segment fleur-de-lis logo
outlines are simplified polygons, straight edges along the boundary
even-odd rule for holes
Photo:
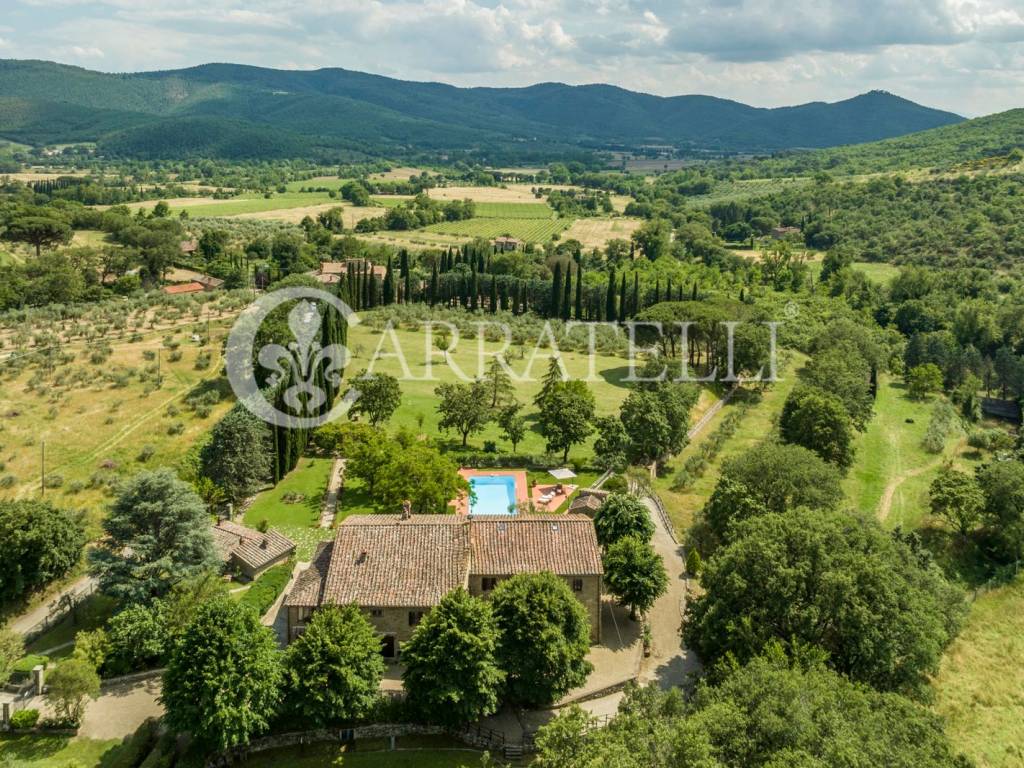
[[[323,381],[334,386],[340,386],[342,371],[347,360],[346,350],[340,345],[330,345],[324,349],[317,339],[321,318],[316,305],[303,299],[289,313],[288,324],[294,339],[286,347],[279,344],[269,344],[262,347],[258,354],[258,361],[262,367],[273,372],[266,382],[271,387],[277,387],[290,374],[291,384],[285,390],[282,397],[283,401],[296,415],[312,415],[317,413],[326,401],[328,393],[316,382],[316,372],[323,366]]]
[[[343,371],[349,359],[348,349],[341,344],[322,345],[319,338],[324,312],[337,310],[350,326],[360,322],[354,312],[336,296],[325,291],[302,286],[277,290],[261,297],[242,313],[229,335],[226,356],[228,378],[239,400],[251,411],[270,423],[293,427],[314,427],[337,418],[348,410],[359,395],[358,390],[351,388],[327,411],[328,394],[325,384],[334,389],[340,388]],[[288,314],[288,327],[294,339],[284,344],[268,343],[255,352],[256,333],[270,312],[291,301],[296,302]],[[284,384],[281,400],[290,412],[285,413],[268,400],[265,392],[275,392]],[[270,372],[264,392],[260,390],[253,360],[263,369]]]

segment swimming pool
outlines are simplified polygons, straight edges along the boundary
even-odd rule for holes
[[[469,483],[475,495],[475,499],[470,498],[470,514],[493,515],[509,515],[516,514],[515,508],[516,502],[516,479],[514,475],[479,475],[469,478]]]

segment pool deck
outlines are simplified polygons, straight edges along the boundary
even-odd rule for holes
[[[576,490],[578,486],[555,482],[548,484],[536,484],[532,490],[532,501],[535,512],[540,513],[554,512],[560,508]],[[546,502],[541,499],[548,494],[554,495]]]
[[[458,473],[468,482],[472,477],[512,476],[515,480],[515,497],[517,505],[527,503],[530,499],[527,483],[527,473],[523,470],[494,470],[461,468]],[[462,494],[452,502],[455,508],[455,513],[465,515],[469,513],[469,502],[468,495]]]

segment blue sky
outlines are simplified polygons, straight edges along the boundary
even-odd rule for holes
[[[919,102],[973,116],[1024,106],[1024,2],[1013,0],[725,0],[719,2],[591,0],[247,0],[1,0],[0,58],[41,58],[114,72],[177,68],[216,60],[284,68],[344,67],[408,79],[441,81],[459,85],[522,85],[551,80],[573,83],[605,82],[663,95],[707,93],[764,107],[818,100],[833,101],[875,88],[889,90]]]

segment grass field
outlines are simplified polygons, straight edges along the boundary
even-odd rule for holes
[[[417,433],[438,435],[437,398],[433,390],[442,382],[457,379],[452,366],[444,363],[439,352],[434,350],[432,368],[433,381],[401,381],[402,403],[388,424],[392,428],[405,427]],[[513,347],[507,354],[510,367],[519,376],[529,375],[534,381],[516,383],[515,397],[523,404],[528,426],[527,435],[517,448],[520,454],[539,454],[544,452],[544,439],[539,432],[532,400],[540,388],[540,380],[548,366],[547,352],[542,350],[530,368],[530,353],[523,359],[519,358],[519,348]],[[596,399],[598,413],[602,415],[616,413],[628,391],[624,378],[628,375],[627,360],[618,357],[596,356],[595,362],[596,381],[589,382]],[[363,324],[349,329],[348,346],[355,356],[348,369],[354,376],[368,366],[379,344],[381,354],[395,353],[395,348],[385,336]],[[395,334],[412,376],[420,379],[427,374],[424,359],[425,334],[419,331],[398,330]],[[448,356],[453,363],[470,377],[477,376],[476,339],[463,339]],[[496,441],[503,451],[511,448],[500,436],[500,429],[492,422],[484,431],[469,438],[469,449],[481,450],[485,441]],[[587,356],[565,351],[562,360],[571,376],[584,378],[589,373]],[[372,370],[403,377],[400,361],[394,356],[380,359]],[[570,460],[589,462],[592,456],[592,440],[570,451]],[[441,438],[446,445],[457,447],[461,441],[454,433]],[[501,345],[485,343],[484,350],[492,353],[500,350]]]
[[[900,525],[907,529],[917,528],[927,515],[929,485],[944,462],[953,458],[963,468],[973,467],[978,461],[962,453],[963,435],[958,432],[948,437],[945,451],[941,454],[930,454],[921,447],[935,400],[917,401],[907,397],[904,384],[882,374],[873,417],[864,433],[859,434],[855,440],[856,458],[844,482],[844,489],[851,505],[860,510],[874,513],[889,527]]]
[[[629,240],[632,234],[642,224],[641,220],[632,218],[581,218],[575,220],[562,236],[564,240],[577,239],[585,249],[596,248],[603,248],[609,240],[616,239]]]
[[[975,762],[978,768],[1015,768],[1024,764],[1024,622],[1024,578],[1019,578],[1015,583],[983,593],[973,603],[967,624],[944,656],[940,671],[934,682],[936,711],[946,718],[948,733],[953,744]]]
[[[211,198],[180,198],[166,201],[170,207],[172,215],[178,215],[183,209],[189,216],[206,217],[234,216],[240,214],[246,214],[305,207],[331,203],[342,205],[341,198],[332,198],[326,193],[308,193],[288,192],[286,193],[274,193],[269,199],[261,195],[249,194],[225,200],[215,200]],[[133,209],[152,210],[157,201],[147,201],[146,203],[130,205]]]
[[[876,262],[855,262],[851,265],[854,270],[862,273],[871,281],[883,285],[889,285],[899,274],[900,268],[892,264]]]

